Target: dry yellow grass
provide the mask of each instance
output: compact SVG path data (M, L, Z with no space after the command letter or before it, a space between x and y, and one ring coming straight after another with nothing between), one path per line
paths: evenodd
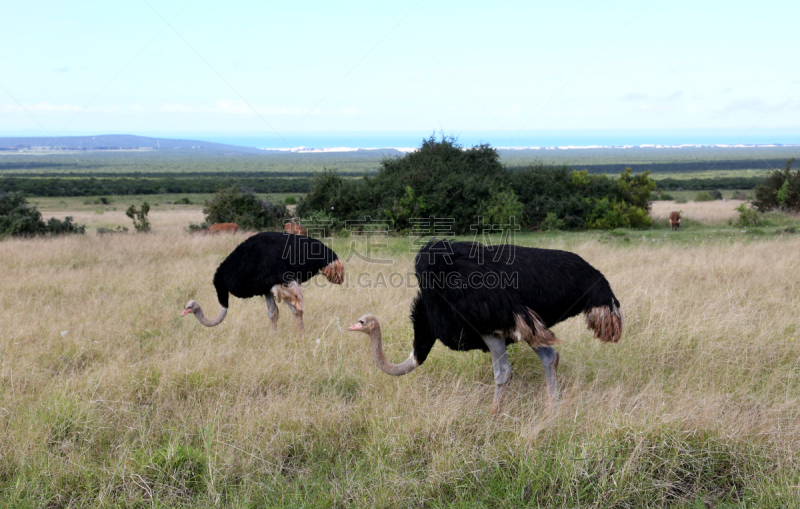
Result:
M379 274L412 272L410 248L404 239L390 240L394 266L370 265L355 258L347 265L349 286L312 285L305 289L307 338L297 339L291 315L283 307L277 335L270 335L264 300L233 300L225 323L209 330L179 313L187 300L195 298L214 316L218 308L211 280L217 265L244 237L240 236L189 236L181 230L190 219L177 211L174 218L153 214L154 234L11 240L0 242L1 412L0 494L19 505L86 506L143 503L238 506L249 500L262 505L351 505L389 507L483 500L562 506L586 505L627 507L699 501L765 502L800 500L794 471L800 451L800 329L800 238L686 245L612 247L590 239L569 245L558 239L546 246L574 250L606 274L626 313L626 330L619 345L600 345L578 317L553 328L561 340L561 404L548 410L542 368L534 352L520 344L509 350L514 373L503 416L492 420L488 414L493 388L490 356L479 352L456 353L437 344L427 362L408 377L389 378L374 367L365 336L343 330L364 312L372 312L382 320L387 355L396 362L407 355L413 338L407 312L416 289L381 285ZM345 256L348 243L338 240L334 249ZM534 245L541 238L529 235L519 242Z
M738 213L735 209L745 201L732 199L727 201L719 200L704 202L690 202L678 204L673 201L658 201L652 202L651 211L651 215L654 220L664 220L669 218L670 211L682 211L682 219L687 219L705 224L717 224L726 222L730 219L738 217Z
M104 210L100 213L92 211L75 211L55 209L43 212L43 217L54 217L62 219L67 216L72 216L76 223L86 225L88 234L100 227L112 229L118 226L126 227L133 231L132 220L125 215L125 207L117 210ZM188 228L189 223L201 224L204 220L204 216L200 207L183 207L176 210L151 210L148 217L154 231L178 233Z

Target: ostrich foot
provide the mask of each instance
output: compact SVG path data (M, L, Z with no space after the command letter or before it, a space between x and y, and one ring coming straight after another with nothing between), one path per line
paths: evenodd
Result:
M545 373L548 393L548 400L551 407L556 403L558 398L557 379L557 369L560 357L557 351L551 347L541 347L535 350L545 369Z
M496 384L495 392L492 403L491 410L491 415L499 415L502 410L502 406L505 394L507 389L510 384L510 376L509 379L506 383L502 384Z
M512 376L511 366L507 356L505 340L497 336L485 336L484 340L489 349L492 356L494 377L496 386L491 409L491 415L498 415L501 411L504 397Z

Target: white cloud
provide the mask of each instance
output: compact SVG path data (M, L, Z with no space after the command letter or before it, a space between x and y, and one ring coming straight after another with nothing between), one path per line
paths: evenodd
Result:
M308 108L287 106L277 106L266 104L249 104L243 100L219 99L212 105L203 104L195 105L180 103L162 103L156 111L167 113L207 113L251 115L256 113L268 115L318 115L324 113L317 107L309 113ZM351 116L361 114L361 110L356 106L338 110L335 114Z
M26 104L22 106L15 104L6 104L3 109L6 111L16 111L20 112L24 111L31 112L79 112L83 110L80 106L67 104L56 105L49 102L43 102L35 104Z

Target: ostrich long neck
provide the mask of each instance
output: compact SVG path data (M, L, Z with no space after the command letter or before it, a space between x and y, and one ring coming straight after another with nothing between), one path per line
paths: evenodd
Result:
M202 310L202 308L198 307L197 311L194 313L198 321L203 325L207 327L212 327L217 325L223 321L227 313L227 308L222 307L218 315L214 320L210 320L206 318Z
M410 357L400 364L394 364L387 360L384 354L382 346L382 335L380 325L377 324L370 334L371 346L376 363L381 370L387 374L394 376L399 376L407 374L416 368L418 364L412 353Z

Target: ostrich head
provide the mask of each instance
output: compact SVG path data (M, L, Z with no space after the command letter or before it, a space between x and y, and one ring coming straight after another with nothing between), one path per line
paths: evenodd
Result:
M184 316L190 313L195 313L199 310L201 309L199 304L194 300L190 300L185 306L184 310L181 316Z
M184 316L190 313L194 314L197 320L203 325L207 327L212 327L217 325L223 321L227 312L227 308L221 306L220 312L216 318L212 320L206 318L200 305L194 300L190 300L185 306L181 316Z
M414 354L413 349L408 359L400 364L394 364L388 361L383 353L380 325L376 317L371 314L366 314L358 319L357 323L348 328L349 331L359 331L370 335L371 347L376 364L382 371L390 375L395 376L404 375L412 371L419 365Z
M366 314L358 319L357 323L348 328L347 330L352 331L359 331L364 333L369 334L379 326L377 318L371 314Z

